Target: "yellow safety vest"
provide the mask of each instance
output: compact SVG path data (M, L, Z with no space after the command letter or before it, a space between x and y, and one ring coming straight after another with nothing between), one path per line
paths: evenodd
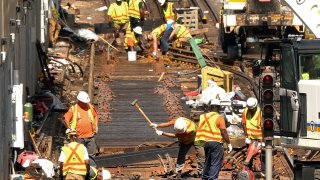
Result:
M186 131L187 132L181 133L176 133L176 137L178 137L179 142L183 143L184 144L190 144L194 143L197 127L197 125L192 121L186 118L183 118L186 123L187 126Z
M211 141L219 142L222 143L224 142L222 137L220 129L216 126L216 122L219 116L221 116L221 115L215 112L208 112L210 113L203 114L200 116L199 127L198 127L195 139L195 144L203 146L206 142Z
M134 40L134 44L137 45L138 42L135 37L134 32L128 30L130 28L128 28L126 32L125 37L124 45L124 49L128 49L129 48L128 43L128 39L131 38Z
M63 174L64 176L69 173L73 174L82 175L86 175L87 171L84 159L85 146L79 143L76 142L72 142L66 145L61 148L65 155L65 162L63 162Z
M255 113L252 118L252 116L251 113L248 113L248 108L245 108L244 112L246 119L246 127L247 135L249 139L254 139L261 140L262 138L261 118L261 111L259 107L257 107L257 109Z
M112 3L110 6L109 10L111 11L110 14L113 22L117 23L118 24L123 24L129 21L128 12L128 6L127 2L123 2L122 1L121 6L119 6L115 3ZM109 15L109 12L108 13Z
M141 0L130 0L129 3L129 7L128 14L130 17L139 18L140 18L140 14L139 3L143 1Z
M177 38L182 38L191 37L191 35L188 29L184 26L179 24L175 24L174 26L180 26L180 29L177 34Z
M306 73L302 73L302 80L309 80L310 78L309 73L307 71Z
M98 172L98 171L95 167L91 166L90 167L93 171L94 172L94 176L89 178L92 180L95 180L97 178Z
M87 104L89 105L88 113L88 117L89 116L92 127L92 132L95 133L96 133L96 124L95 119L93 115L94 108L93 107L91 104ZM71 123L71 127L72 129L76 129L76 126L78 118L78 106L77 104L71 107L71 108L73 112L73 117Z
M151 32L151 36L154 36L152 35L156 34L157 39L161 39L159 38L162 37L163 34L166 30L166 24L164 24L156 28Z
M167 7L165 10L163 7L163 11L165 18L165 20L168 21L170 19L174 20L175 16L174 12L173 11L173 4L172 2L168 2Z

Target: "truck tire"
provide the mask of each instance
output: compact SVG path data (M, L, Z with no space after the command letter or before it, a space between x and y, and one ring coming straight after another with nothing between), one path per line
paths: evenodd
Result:
M220 32L219 32L221 47L224 53L228 53L228 46L231 46L236 45L235 38L235 34L233 33L225 33L224 31L224 27L222 23L220 26Z

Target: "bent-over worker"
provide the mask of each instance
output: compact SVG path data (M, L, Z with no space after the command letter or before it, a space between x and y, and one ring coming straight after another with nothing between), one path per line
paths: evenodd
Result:
M173 138L178 138L179 144L179 151L178 155L177 162L176 172L180 174L185 165L185 157L191 147L194 146L194 141L196 133L197 126L193 121L183 117L179 117L179 118L171 120L171 121L164 123L157 124L153 123L149 125L156 129L156 133L160 136L162 135ZM198 173L201 173L203 166L203 148L198 146L195 146L196 151L197 155L198 165ZM168 126L173 126L176 132L175 134L158 130L157 128L170 127Z

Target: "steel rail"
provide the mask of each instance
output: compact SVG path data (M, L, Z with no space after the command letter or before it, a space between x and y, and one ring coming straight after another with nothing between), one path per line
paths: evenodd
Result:
M221 69L229 71L247 80L251 85L253 91L256 97L258 97L259 93L259 89L258 86L254 80L249 76L243 72L238 71L234 69L228 65L223 64L219 62L213 61L216 60L218 61L222 59L220 56L212 56L204 55L204 57L206 61L206 63L212 66L212 64L215 66L221 67ZM196 64L194 65L198 64L198 62L193 52L188 50L177 48L169 47L169 50L172 55L173 55L172 59L188 63Z

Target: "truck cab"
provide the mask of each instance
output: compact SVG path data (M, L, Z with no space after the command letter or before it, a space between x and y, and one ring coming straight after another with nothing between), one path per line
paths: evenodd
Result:
M302 147L310 149L320 149L320 39L316 40L289 40L283 43L280 43L280 86L279 90L280 100L280 134L281 144L285 146Z

